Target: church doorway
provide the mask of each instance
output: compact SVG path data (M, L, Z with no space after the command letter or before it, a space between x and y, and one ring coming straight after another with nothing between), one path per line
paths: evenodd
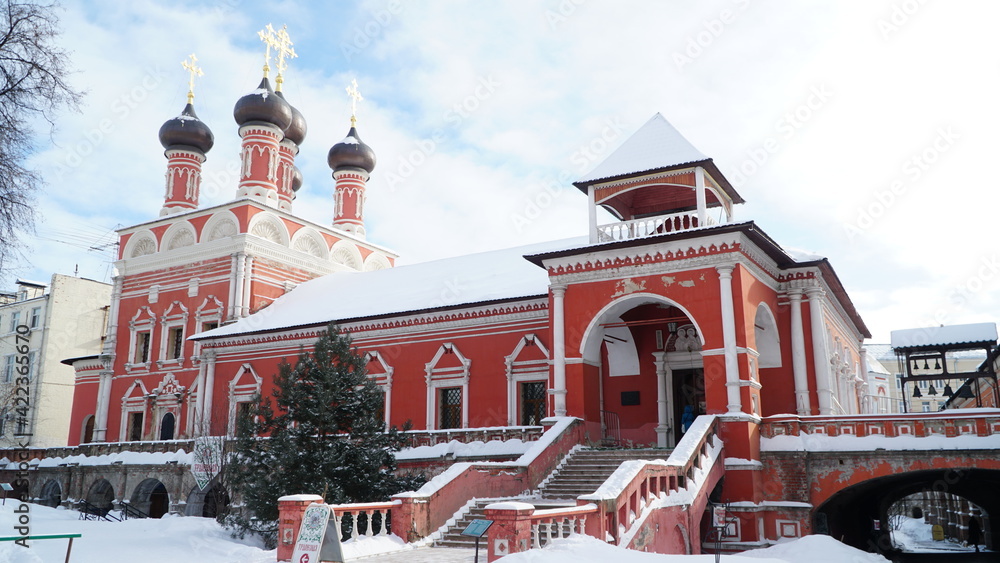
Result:
M661 296L649 294L635 294L614 302L603 310L587 329L583 350L584 360L599 365L601 421L616 421L619 428L615 436L604 436L625 445L638 446L673 447L682 435L684 420L705 413L705 403L702 352L703 339L700 330L685 309ZM684 415L686 406L690 411L689 418Z

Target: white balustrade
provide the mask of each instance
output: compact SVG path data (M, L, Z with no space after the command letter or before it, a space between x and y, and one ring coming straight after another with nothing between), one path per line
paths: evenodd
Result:
M701 226L710 226L718 224L714 218L706 216L705 225L699 225L697 212L692 211L645 218L597 226L599 242L606 242L636 239L654 235L685 231L695 229Z

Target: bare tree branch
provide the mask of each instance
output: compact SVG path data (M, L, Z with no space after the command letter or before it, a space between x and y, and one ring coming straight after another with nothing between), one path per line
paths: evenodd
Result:
M36 133L30 125L39 116L47 122L51 133L58 111L62 109L78 110L83 95L71 87L67 81L69 73L69 54L57 44L59 31L56 3L41 3L28 0L0 0L0 111L0 276L10 267L23 243L19 238L20 234L33 232L35 195L42 184L40 173L27 167L27 159L36 148L34 142Z

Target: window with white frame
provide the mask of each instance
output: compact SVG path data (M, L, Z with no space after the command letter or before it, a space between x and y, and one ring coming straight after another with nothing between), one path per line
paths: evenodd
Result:
M467 359L455 345L449 342L441 345L431 362L426 364L427 404L427 429L439 429L443 423L452 424L457 418L457 425L452 427L463 428L468 427L469 419L468 403L471 360Z
M383 402L380 414L381 419L389 426L391 419L392 383L394 368L388 364L382 354L377 351L371 351L366 353L366 370L369 378L375 381L383 393Z
M196 332L203 332L217 328L220 326L222 320L223 306L222 302L213 295L208 295L195 312L195 328ZM197 364L200 360L201 350L201 345L198 341L193 343L192 361Z
M132 363L137 364L142 364L149 361L149 357L151 334L149 330L135 332L135 339L134 353Z
M34 329L39 328L41 319L41 307L35 307L31 309L30 315L29 328Z
M9 331L14 332L20 324L20 311L14 311L11 315L9 326Z
M243 364L229 384L229 406L227 435L234 435L237 427L237 422L241 412L250 412L246 409L251 408L253 400L260 394L262 381L250 364Z
M547 416L549 350L535 334L527 334L521 338L510 355L506 359L508 425L537 425L541 419Z
M183 351L183 326L168 327L167 333L166 358L164 359L173 360L180 359Z
M151 359L153 331L155 323L155 317L149 307L141 307L130 321L129 326L131 336L129 357L130 363L126 365L126 369L147 368Z
M184 331L188 317L188 310L181 302L175 301L168 307L161 320L162 327L159 360L162 363L183 361Z

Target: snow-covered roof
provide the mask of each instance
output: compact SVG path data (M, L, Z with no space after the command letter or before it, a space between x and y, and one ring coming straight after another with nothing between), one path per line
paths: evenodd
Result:
M977 323L971 324L955 325L897 330L891 332L891 345L893 349L904 348L930 347L987 342L996 342L998 338L996 323Z
M216 337L258 332L415 311L547 294L549 281L547 272L524 259L524 255L583 245L587 239L565 239L536 244L366 272L337 272L303 283L262 310L235 323L195 335L193 339Z
M882 364L879 360L869 355L866 356L867 370L869 373L873 373L885 375L891 375L891 372L887 369Z
M576 183L584 183L629 174L671 167L684 164L710 160L697 149L658 112L610 155Z

